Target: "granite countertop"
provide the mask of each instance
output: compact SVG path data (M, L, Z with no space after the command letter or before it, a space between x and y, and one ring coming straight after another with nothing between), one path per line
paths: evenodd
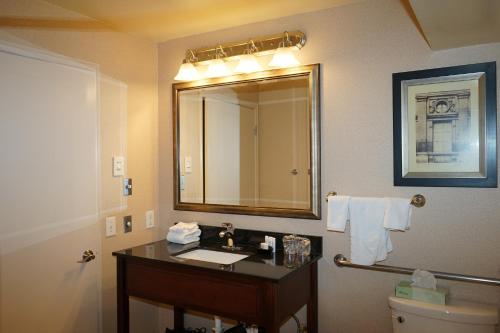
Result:
M322 237L301 235L311 240L311 255L304 258L297 258L291 262L285 260L281 240L284 234L280 233L258 231L242 229L236 229L234 237L235 245L244 247L242 251L224 251L221 247L223 240L217 237L218 233L223 228L207 226L199 226L202 231L201 241L184 245L172 243L165 240L158 241L114 252L113 255L120 256L170 265L188 266L217 271L224 271L230 274L236 274L266 279L276 281L283 279L298 270L304 268L317 261L322 257ZM246 258L230 265L223 265L215 263L193 260L176 258L176 256L195 249L205 249L250 255ZM258 243L263 242L265 234L277 238L277 249L274 255L261 254L257 250Z

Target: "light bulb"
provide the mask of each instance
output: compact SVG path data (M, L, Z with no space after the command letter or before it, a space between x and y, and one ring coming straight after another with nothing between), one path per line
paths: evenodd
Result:
M205 76L209 78L213 78L217 77L228 76L232 74L230 70L222 59L214 59L209 65L207 71L205 72Z
M296 58L292 52L296 49L292 47L281 47L277 49L277 50L269 64L270 67L287 67L296 66L300 64L300 63Z
M178 72L174 79L174 80L181 81L191 81L200 79L200 76L198 72L192 63L183 63L180 67Z
M238 64L234 71L237 73L250 73L255 72L262 71L262 67L258 62L256 58L253 54L244 54L240 56L240 59Z

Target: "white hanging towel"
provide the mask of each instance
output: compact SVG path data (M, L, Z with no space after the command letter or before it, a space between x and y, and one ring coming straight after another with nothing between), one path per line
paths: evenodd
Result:
M384 198L385 202L385 206L384 227L391 230L397 230L404 231L409 229L411 221L411 211L412 213L411 199L403 198Z
M392 244L389 237L389 230L384 228L385 200L382 198L356 198L351 198L349 209L351 229L350 228L351 238L351 262L363 265L373 265L375 262L387 259L387 253L392 251Z
M334 231L338 231L343 232L345 229L346 223L349 218L349 208L350 196L336 196L328 196L327 213L327 230Z
M384 198L372 198L348 197L349 199L342 198L338 200L331 200L335 202L328 205L328 230L339 231L343 232L345 229L346 221L350 219L351 262L356 264L365 265L373 265L375 262L385 260L388 252L392 252L392 244L389 235L389 230L384 227L384 218L386 205ZM333 214L332 208L340 209ZM348 203L347 209L344 207L346 201Z

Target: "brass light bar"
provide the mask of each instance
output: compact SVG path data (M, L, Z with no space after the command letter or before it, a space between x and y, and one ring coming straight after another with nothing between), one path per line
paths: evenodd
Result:
M191 50L196 57L198 63L215 59L217 50L223 49L226 54L224 58L230 58L245 54L245 50L247 50L249 42L253 42L257 49L253 54L260 55L272 54L286 38L287 33L288 34L288 38L291 43L291 46L301 49L306 43L306 37L304 33L300 31L293 31L291 32L280 33L256 38L250 38L244 41L231 42L214 46L188 50L188 54Z

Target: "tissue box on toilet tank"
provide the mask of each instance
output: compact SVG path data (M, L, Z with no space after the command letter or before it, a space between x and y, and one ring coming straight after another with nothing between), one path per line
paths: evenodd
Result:
M416 300L424 302L444 305L447 293L447 290L442 288L430 289L413 286L411 286L411 281L400 281L398 285L396 286L395 295L397 297Z

